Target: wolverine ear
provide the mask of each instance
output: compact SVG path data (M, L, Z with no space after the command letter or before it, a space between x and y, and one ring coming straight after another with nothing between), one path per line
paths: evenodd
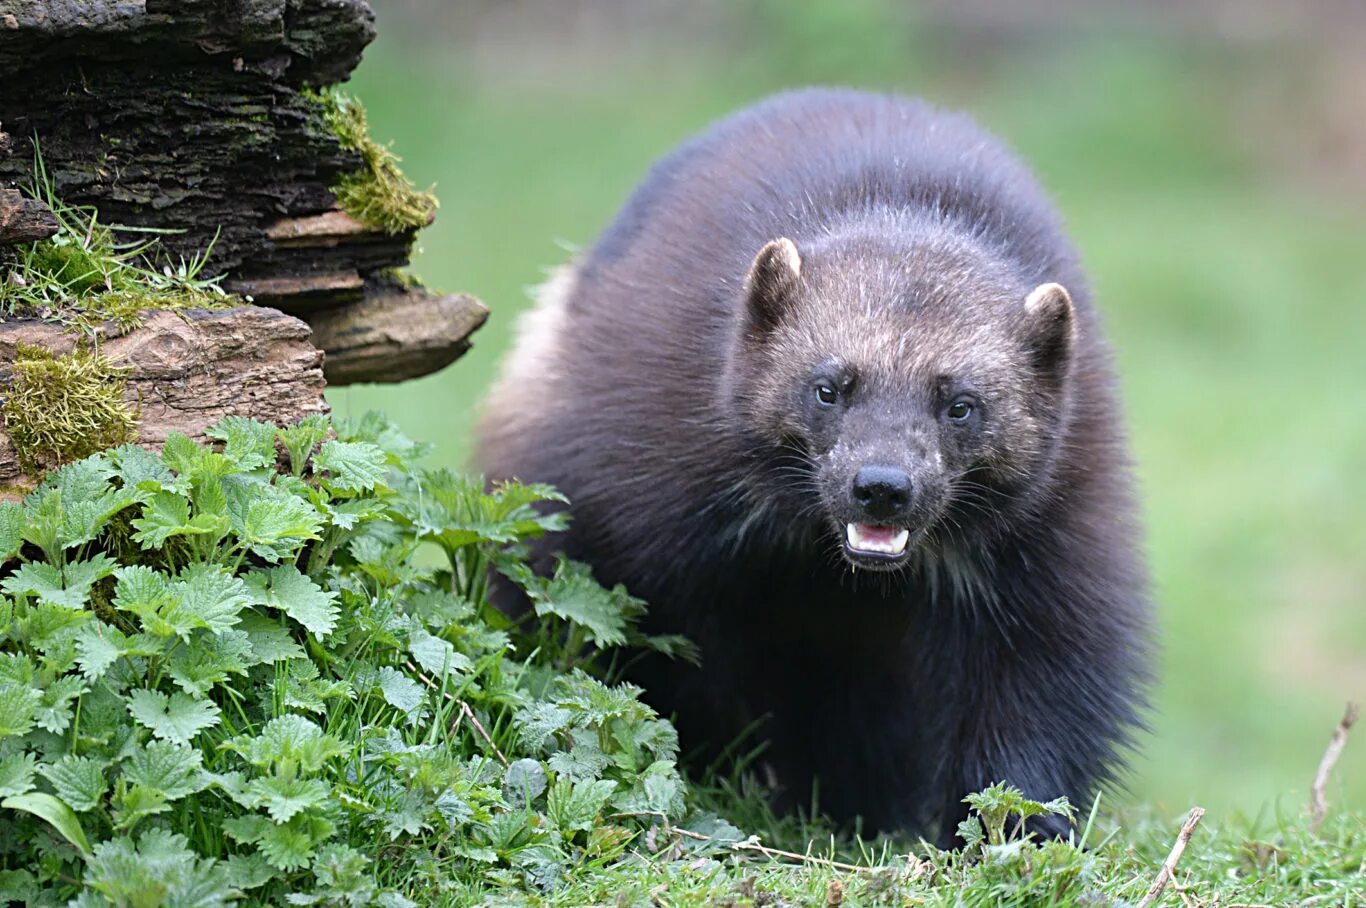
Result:
M1070 357L1076 331L1075 311L1069 292L1059 283L1048 282L1040 285L1027 295L1024 306L1029 323L1030 345L1035 357L1036 364L1041 370L1052 371L1066 365Z
M794 298L799 283L802 263L796 245L788 238L778 238L766 244L755 257L745 281L746 309L748 333L760 339L775 329Z

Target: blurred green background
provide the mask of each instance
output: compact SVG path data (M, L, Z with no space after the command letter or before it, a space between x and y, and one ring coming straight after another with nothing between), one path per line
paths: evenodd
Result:
M380 35L352 81L380 141L391 141L417 185L434 184L443 204L437 222L423 234L413 270L432 286L475 293L493 310L471 353L438 375L399 386L338 388L328 394L339 414L382 408L415 436L439 443L435 460L460 466L468 455L472 417L533 286L573 248L591 243L653 159L718 116L783 87L828 83L897 89L970 111L1030 161L1059 203L1088 267L1118 355L1142 484L1164 646L1151 736L1143 740L1126 796L1175 812L1195 802L1218 811L1303 810L1315 767L1346 699L1366 697L1366 213L1366 20L1355 4L1240 2L1092 4L709 2L376 0ZM1340 762L1330 799L1366 807L1365 728Z

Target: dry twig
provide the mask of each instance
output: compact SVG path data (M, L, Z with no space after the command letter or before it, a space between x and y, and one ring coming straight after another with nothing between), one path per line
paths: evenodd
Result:
M1171 879L1177 864L1180 860L1189 841L1205 812L1203 808L1197 806L1192 808L1188 817L1182 827L1170 852L1152 885L1135 908L1147 908L1155 903Z
M463 700L456 697L448 692L443 692L444 699L457 704L460 708L461 712L451 727L450 734L454 734L460 723L461 719L467 717L479 733L492 749L499 760L506 767L510 765L508 760L495 743L487 731L477 718L470 706ZM434 690L440 690L439 686L410 662L404 662L405 666L419 678L423 684Z
M1336 727L1318 767L1311 791L1311 813L1310 831L1316 833L1324 821L1327 810L1325 791L1333 769L1345 745L1349 731L1359 715L1358 703L1348 702L1343 717Z

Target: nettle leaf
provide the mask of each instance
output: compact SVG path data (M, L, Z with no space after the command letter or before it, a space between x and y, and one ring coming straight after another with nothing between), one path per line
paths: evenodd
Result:
M590 641L600 646L618 646L625 643L629 615L643 611L643 603L627 594L621 584L609 592L594 580L589 566L560 557L557 562L553 577L548 580L536 577L527 589L537 615L553 615L575 623L587 631Z
M424 690L420 684L392 667L385 666L380 668L377 677L377 684L385 701L405 713L412 713L421 706L425 698Z
M238 624L238 614L251 603L245 582L220 565L194 564L186 567L179 574L173 590L180 596L180 612L194 622L194 627L205 628L218 634Z
M102 552L87 560L69 562L61 569L50 564L28 561L0 584L0 588L13 595L26 594L34 595L42 602L77 610L85 608L89 600L90 591L95 583L114 572L118 563Z
M414 619L410 622L408 644L409 650L420 667L426 672L438 678L448 673L465 674L473 671L473 663L466 655L455 651L451 643L427 632L420 620Z
M353 530L363 522L383 516L385 512L384 507L373 499L365 498L357 498L324 503L320 508L334 527L346 530Z
M325 591L293 565L283 565L264 571L254 571L246 576L253 603L282 611L302 625L320 640L334 629L338 615L335 592Z
M575 782L567 780L557 780L547 795L546 815L557 828L566 833L576 830L589 831L616 788L616 782L609 780L598 780L583 782Z
M162 447L161 457L165 465L175 472L187 476L202 472L211 452L182 433L173 431L169 433Z
M300 659L290 663L284 691L284 701L287 706L302 709L321 714L326 711L326 701L335 698L351 699L354 691L350 683L343 680L328 681L320 680L317 666L309 659Z
M57 796L78 813L88 811L97 807L108 790L108 782L104 774L107 763L84 756L66 755L54 763L42 766L40 772L52 785Z
M88 862L83 883L113 904L150 908L154 906L195 906L199 908L221 908L235 903L240 893L230 885L226 865L213 859L201 858L189 849L185 836L164 830L149 830L135 843L130 837L122 836L98 844Z
M106 452L117 477L125 489L135 489L145 491L155 491L176 485L176 478L160 456L147 448L134 444L126 444Z
M120 831L130 829L143 819L170 811L170 803L162 793L142 786L133 785L129 787L125 780L119 779L115 785L114 795L111 800L113 825L115 829Z
M33 789L34 785L33 780L36 769L36 757L31 753L16 753L0 759L0 798L24 794Z
M589 780L600 777L611 761L601 748L597 732L591 729L574 729L569 732L570 748L552 754L548 760L548 767L556 773L574 780Z
M332 758L350 752L340 740L324 733L318 725L304 717L292 714L271 719L257 736L240 735L219 746L237 752L252 765L263 770L275 770L286 776L289 771L317 772Z
M159 795L167 801L174 801L205 789L212 781L202 770L202 754L198 749L168 741L151 741L144 747L134 751L125 759L122 766L123 776L128 783Z
M375 444L366 442L327 441L313 460L314 469L328 472L329 476L326 481L329 488L349 492L359 492L369 490L382 485L386 470L386 460L384 452Z
M210 535L218 539L227 531L227 521L214 513L201 513L191 518L187 499L177 492L161 491L156 493L143 509L143 516L131 522L135 529L134 540L145 549L161 549L169 538L180 536L199 536Z
M0 685L0 738L8 736L21 736L28 733L33 727L40 698L40 692L30 687L7 683Z
M287 824L277 825L268 823L258 842L258 847L272 865L282 870L289 871L297 870L307 866L315 855L317 846L326 841L335 831L334 825L320 817L307 814L300 814L291 819Z
M971 816L957 824L957 834L965 843L966 848L970 850L981 844L985 841L985 835L980 819L976 816Z
M173 680L185 691L196 697L205 697L213 685L225 682L230 674L245 674L249 664L253 664L250 649L251 645L249 636L241 630L230 630L215 634L203 631L197 632L186 644L175 649L167 661L167 669Z
M554 735L569 726L575 717L575 712L546 701L534 701L529 705L515 714L514 723L518 729L522 744L535 752L552 740Z
M226 835L241 844L248 845L257 844L272 824L263 816L252 814L226 818L221 825Z
M207 436L224 441L222 454L240 470L248 471L276 463L275 445L276 429L273 425L239 416L227 416L205 431Z
M126 636L116 628L97 620L84 625L77 633L75 643L77 653L76 660L87 680L96 681L125 653Z
M246 585L220 565L192 564L182 570L174 582L164 574L143 565L135 565L121 568L116 572L119 579L113 602L117 608L138 615L148 633L161 637L178 636L185 640L198 628L222 633L237 624L239 612L249 604Z
M70 702L88 690L82 678L75 675L64 675L43 686L38 705L35 711L35 721L38 726L55 734L60 734L69 726L73 716Z
M239 890L248 890L261 887L277 877L277 871L271 867L262 855L257 852L230 855L227 859L228 880L230 885Z
M305 542L318 539L322 523L321 514L306 501L277 489L268 483L236 483L229 487L227 511L234 532L247 550L266 561L276 563L292 557Z
M549 529L563 529L566 524L564 514L541 514L532 505L539 502L564 501L563 497L549 488L517 485L500 486L491 494L484 494L482 481L479 477L464 476L444 468L435 470L413 470L400 485L403 493L395 502L396 509L410 520L420 535L439 544L448 551L479 542L506 543L541 535Z
M242 614L238 628L247 635L249 643L247 656L249 665L304 658L305 654L304 650L291 636L288 629L278 621L259 614L253 611L247 611Z
M275 823L285 823L302 811L325 803L331 795L331 786L321 779L292 777L288 778L273 775L255 779L248 785L240 802L249 807L264 807Z
M61 493L66 503L99 497L109 486L109 479L115 475L115 471L107 455L101 452L63 466L44 480L44 484L57 488Z
M315 414L304 418L294 426L278 428L277 436L289 455L293 475L297 476L302 474L314 449L326 438L331 428L330 422L326 416Z
M70 493L64 493L64 514L63 531L66 547L69 548L95 540L113 517L125 509L143 500L147 496L139 490L124 488L120 489L106 488L98 497L77 499Z
M684 797L685 787L673 761L662 760L654 763L632 781L631 787L613 799L614 806L623 813L656 813L673 817L681 816L684 810Z
M0 564L16 556L24 543L25 516L23 506L14 502L0 503Z
M116 608L137 615L148 632L161 636L171 636L182 631L166 617L166 613L173 611L177 603L177 598L172 591L170 577L146 565L132 565L120 568L115 573L117 581L112 603ZM187 633L191 628L186 627L182 630Z
M221 711L218 706L206 700L197 700L184 693L176 692L168 696L157 691L139 689L128 693L128 711L139 723L148 728L159 738L188 745L199 732L218 724Z
M0 652L0 683L27 686L33 685L36 679L36 669L32 660L24 653Z
M28 645L45 653L59 649L70 643L74 643L78 628L82 627L92 617L90 612L73 610L65 607L41 603L27 611L16 623L20 636Z

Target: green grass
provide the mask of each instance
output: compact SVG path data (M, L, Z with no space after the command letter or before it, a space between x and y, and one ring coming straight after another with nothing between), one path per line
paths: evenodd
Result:
M432 285L474 292L493 312L465 358L439 375L391 388L342 388L328 394L341 414L380 406L409 431L434 440L448 463L463 464L475 411L532 286L574 246L591 243L653 159L712 119L780 87L834 81L897 88L969 110L1021 151L1053 192L1081 249L1118 354L1147 517L1164 646L1151 735L1143 739L1124 803L1142 803L1171 818L1197 802L1211 808L1210 826L1304 802L1313 766L1346 698L1366 694L1365 550L1366 385L1360 355L1366 344L1365 215L1361 208L1290 183L1254 154L1258 139L1238 117L1242 61L1208 47L1109 37L1093 32L1042 36L1017 47L964 47L951 37L892 30L864 3L834 22L766 11L737 47L645 46L646 64L626 53L563 72L515 57L493 74L460 64L460 52L439 44L400 47L384 28L353 86L367 102L373 131L404 153L407 170L419 184L437 183L443 214L422 236L414 270ZM1366 746L1345 754L1334 793L1346 805L1366 808Z

